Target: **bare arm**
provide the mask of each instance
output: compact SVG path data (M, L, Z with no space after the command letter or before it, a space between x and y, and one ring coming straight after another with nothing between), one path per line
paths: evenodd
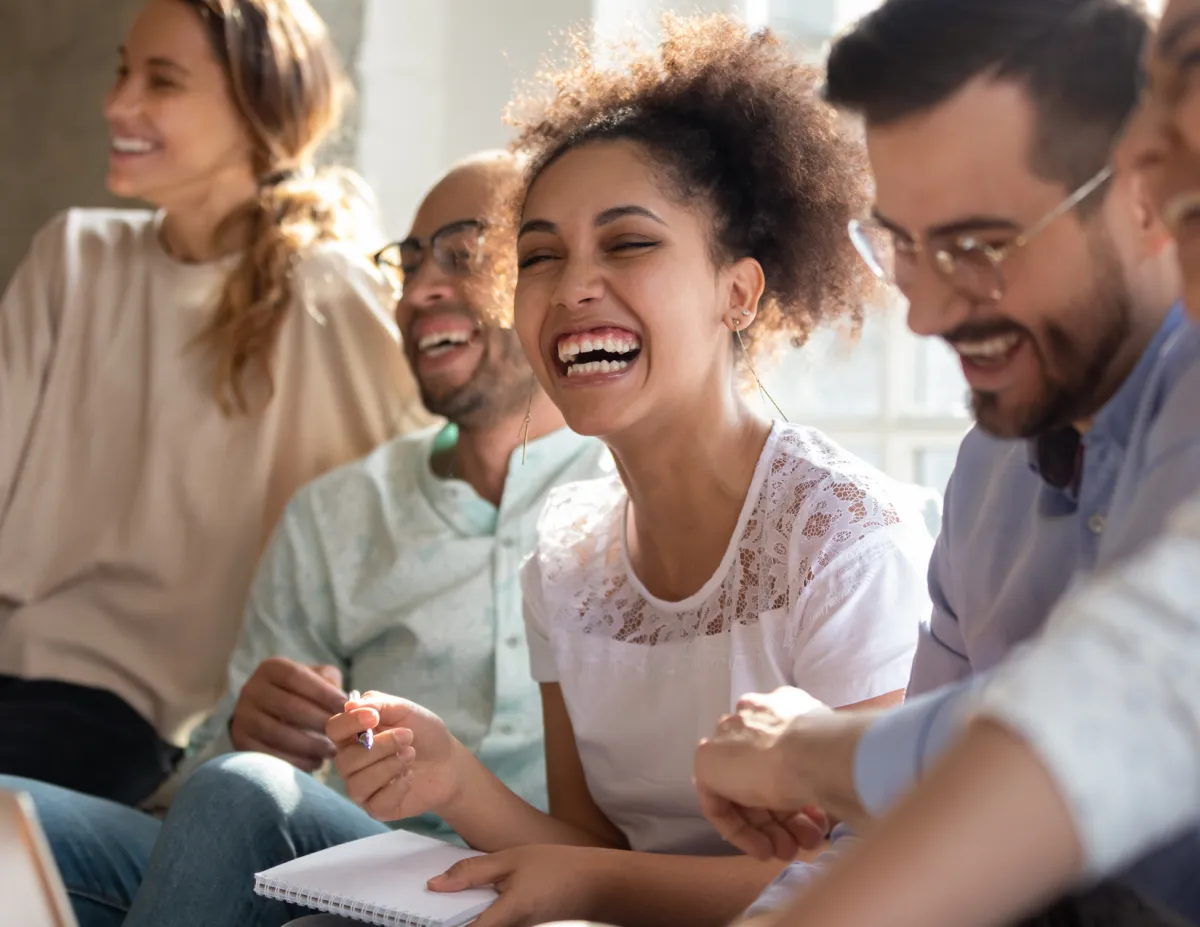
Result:
M543 813L518 797L480 762L464 750L461 760L465 773L458 799L440 812L449 825L474 848L490 852L531 844L561 844L622 849L627 846L623 835L604 815L592 800L575 743L573 728L558 683L545 683L541 685L545 733L548 788L551 814Z
M664 924L687 924L694 927L723 927L735 919L781 871L783 864L776 861L762 862L742 856L718 857L700 857L612 851L600 863L599 887L592 917L601 921L631 927L659 927Z

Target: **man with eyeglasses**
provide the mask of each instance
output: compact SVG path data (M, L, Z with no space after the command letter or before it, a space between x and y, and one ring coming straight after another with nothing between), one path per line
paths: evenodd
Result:
M513 331L498 326L483 218L517 167L506 153L484 153L459 164L434 186L418 210L409 237L382 250L375 260L398 288L397 319L425 407L448 423L394 441L308 485L292 500L258 568L230 669L227 696L194 734L166 820L43 784L0 780L0 786L31 791L82 927L120 924L126 916L165 925L178 910L202 911L213 924L282 923L298 913L252 893L252 874L286 860L387 829L344 796L342 782L324 764L334 751L323 730L329 717L343 710L350 689L398 692L435 711L501 780L535 805L546 807L540 694L530 675L517 568L534 545L536 524L545 496L553 486L613 472L604 446L566 430L561 415L537 385ZM401 822L409 829L451 837L439 818Z
M999 664L1017 644L1034 635L1075 578L1122 562L1162 531L1170 511L1200 488L1200 333L1184 324L1173 255L1135 176L1112 173L1109 152L1138 99L1139 56L1149 32L1145 9L1127 0L889 0L834 45L828 63L827 96L834 105L863 117L876 186L874 211L849 225L851 237L872 270L908 298L908 323L916 334L941 338L960 355L977 426L965 438L946 494L943 525L928 575L934 611L920 638L905 706L883 716L833 716L788 692L752 697L697 752L697 782L710 817L723 833L747 849L786 856L798 843L814 843L819 817L791 816L805 806L821 806L836 820L865 823L903 793L953 738L971 698L952 687ZM1200 888L1191 877L1198 855L1192 838L1136 866L1125 881L1156 901L1200 918ZM1110 886L1056 909L1043 923L1159 923L1158 916L1124 888ZM808 881L819 868L797 863L751 911L766 912Z

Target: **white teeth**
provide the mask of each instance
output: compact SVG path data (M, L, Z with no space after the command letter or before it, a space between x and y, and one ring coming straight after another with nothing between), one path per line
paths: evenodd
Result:
M419 350L429 353L433 353L430 349L440 346L445 345L447 350L454 346L468 343L471 339L471 334L463 331L452 331L454 332L435 333L426 335L420 339L417 346ZM438 353L445 353L444 349Z
M641 348L640 342L636 337L630 336L625 337L609 335L603 338L598 337L565 337L559 340L557 351L559 361L570 364L578 355L598 351L602 351L612 354L629 354Z
M154 145L150 142L145 140L133 138L121 138L113 137L111 144L113 149L119 153L136 154L142 154L147 153L154 149Z
M987 360L1001 357L1013 349L1020 341L1021 335L1015 333L975 342L957 342L953 346L957 353L969 359L978 359Z
M618 372L625 369L630 365L628 361L594 361L580 364L574 364L568 367L567 372L568 377L584 376Z

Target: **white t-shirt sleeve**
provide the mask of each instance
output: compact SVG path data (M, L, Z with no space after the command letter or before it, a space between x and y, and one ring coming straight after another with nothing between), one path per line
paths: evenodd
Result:
M930 542L915 532L904 530L882 530L844 549L817 571L799 599L795 619L800 634L793 651L794 684L835 709L906 688L916 646L920 621L931 609L926 579Z
M1199 499L1180 512L1169 533L1114 573L1084 585L1053 612L1042 636L997 670L991 682L981 690L976 707L978 714L1000 721L1024 738L1051 773L1071 811L1083 847L1087 874L1099 878L1112 874L1194 824L1200 816L1200 599L1197 595L1197 571L1200 566L1200 503Z
M523 610L532 676L537 683L558 682L558 672L549 636L545 602L537 549L524 563L520 571L520 577L523 600Z

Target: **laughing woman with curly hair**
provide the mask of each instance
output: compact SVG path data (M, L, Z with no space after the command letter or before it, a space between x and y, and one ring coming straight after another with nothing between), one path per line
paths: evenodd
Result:
M754 378L753 354L789 338L800 343L815 326L857 314L867 293L844 228L863 198L862 155L815 93L815 75L768 32L751 33L724 18L668 21L661 46L615 70L600 69L582 47L573 68L549 76L550 98L520 101L517 146L529 164L511 222L516 232L515 327L541 384L575 432L602 437L614 455L620 476L562 487L551 494L539 526L539 543L522 576L533 673L542 686L550 808L548 815L521 801L455 742L437 718L404 699L371 693L329 724L349 793L373 814L390 820L434 810L485 856L462 863L430 884L438 892L495 884L502 897L478 922L479 927L532 924L555 918L589 917L621 924L724 924L736 915L776 873L772 867L732 853L701 815L691 778L694 743L748 691L798 686L831 707L892 704L904 693L919 619L928 611L924 577L931 542L918 515L903 507L900 488L814 430L764 418L739 386ZM376 749L356 745L357 732L374 726Z

